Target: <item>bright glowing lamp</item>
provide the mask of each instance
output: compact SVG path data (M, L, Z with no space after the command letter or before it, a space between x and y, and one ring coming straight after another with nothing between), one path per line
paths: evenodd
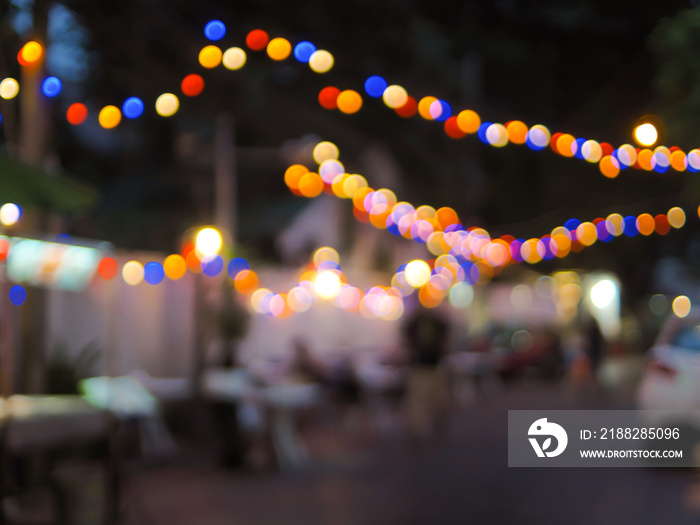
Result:
M317 73L324 73L330 70L333 66L334 62L334 58L332 54L325 50L318 50L311 54L309 61L309 65L312 70Z
M689 315L692 306L689 298L685 295L681 295L674 299L672 305L672 309L675 315L680 318L683 318Z
M332 270L320 272L314 280L314 288L319 296L325 299L333 299L339 294L342 284L338 275Z
M6 100L9 100L15 97L19 92L19 83L13 78L8 77L0 82L0 97Z
M649 123L645 123L636 127L634 131L634 138L640 145L645 146L651 146L657 141L658 137L658 133L656 128L653 124Z
M173 115L178 111L179 107L179 99L174 94L170 93L164 93L159 96L156 101L155 107L158 114L164 117L169 117Z
M5 203L0 209L0 223L5 226L10 226L16 223L19 219L21 215L21 210L19 206L13 203Z
M223 243L222 236L217 229L210 227L206 227L199 231L196 238L195 245L195 249L200 256L203 257L215 255L220 251Z
M617 293L616 286L611 280L604 279L595 284L590 291L590 297L591 301L595 307L602 309L608 306L614 299Z
M244 66L246 62L247 58L246 54L244 50L238 47L231 47L224 52L222 59L224 67L230 70L237 70Z
M428 282L431 274L431 270L428 264L422 260L415 260L408 263L405 268L405 276L408 284L414 288L420 288Z

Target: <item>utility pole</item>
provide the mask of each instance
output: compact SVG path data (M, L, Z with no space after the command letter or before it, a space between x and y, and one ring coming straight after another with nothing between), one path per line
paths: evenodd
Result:
M214 161L215 179L215 224L224 237L228 239L233 249L237 243L237 223L238 222L236 156L234 122L232 116L222 112L217 118L214 151L215 157Z

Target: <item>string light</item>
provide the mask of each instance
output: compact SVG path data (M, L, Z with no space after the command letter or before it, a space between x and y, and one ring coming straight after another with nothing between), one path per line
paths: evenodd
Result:
M675 207L664 215L643 214L623 218L616 214L590 222L579 223L572 230L562 225L543 237L524 240L507 236L493 240L486 231L474 227L464 231L454 210L443 208L436 210L399 203L389 190L372 190L360 176L337 172L329 184L337 197L352 199L357 217L364 215L373 225L426 244L443 262L412 261L396 274L396 286L373 288L365 294L353 287L342 284L334 296L347 305L380 318L389 318L396 313L390 307L411 284L408 279L414 268L428 266L428 280L418 283L420 301L429 306L448 296L456 304L466 304L472 286L485 274L512 263L537 261L562 256L599 241L605 242L619 235L665 234L685 224L685 211ZM375 76L367 79L364 86L369 97L383 99L386 105L405 119L419 113L423 118L443 123L446 134L455 140L476 132L480 140L495 147L503 147L509 143L524 144L535 150L550 149L557 154L597 163L605 176L614 177L628 167L663 173L669 169L700 171L700 151L692 150L686 154L678 148L637 149L625 144L615 149L610 145L562 133L553 134L543 125L528 126L519 120L505 123L483 122L474 110L464 110L454 116L449 102L433 97L424 97L418 102L400 85L389 86L383 78ZM192 252L186 257L174 254L168 265L150 262L144 267L134 260L126 264L121 273L129 284L137 283L140 269L141 278L152 284L163 281L164 276L179 278L186 272ZM266 292L258 295L260 308L267 314L279 317L292 310L291 303L302 309L314 292L301 284L285 294ZM271 39L263 30L253 30L246 38L246 45L257 52L266 49L272 60L285 60L292 52L292 45L284 38ZM224 53L216 46L206 46L199 54L200 65L211 69L223 61L227 69L238 69L246 63L246 53L240 48L230 48ZM298 168L285 174L285 181L295 193L310 197L320 194L324 187L323 175ZM294 57L320 74L333 68L333 55L305 41L294 46ZM362 98L358 91L334 89L318 100L329 109L337 108L344 113L354 113L362 107ZM121 113L116 106L105 106L99 113L100 124L106 128L118 126L121 116L136 118L143 113L143 101L133 97L124 102ZM179 101L175 95L166 92L156 100L156 111L162 116L169 116L178 111ZM236 287L247 290L257 286L257 277L251 269L234 266ZM84 104L76 103L69 107L65 118L74 125L84 122L88 113ZM210 21L205 28L206 38L215 41L224 37L226 29L221 21ZM11 99L20 91L15 79L5 79L0 85L0 98ZM45 96L57 96L61 90L60 79L48 76L41 85ZM315 158L320 163L338 158L337 147L327 142ZM215 254L210 260L197 259L199 269L217 268L216 275L222 271L223 259ZM184 95L197 96L204 86L194 78L195 85L181 86ZM635 132L635 140L650 147L657 139L641 138ZM343 282L333 270L325 270L317 275L334 275ZM23 62L29 62L32 54L21 52ZM457 265L459 252L464 262ZM459 277L457 283L446 274Z
M244 50L238 47L231 47L224 52L222 60L224 67L230 70L237 70L241 68L246 64L247 56Z
M178 111L179 107L179 99L174 94L170 93L164 93L159 96L156 101L155 105L157 113L161 116L165 117L169 117L173 115Z
M216 41L221 40L225 36L226 32L226 26L222 21L218 20L211 20L205 25L204 32L206 38L212 41Z
M133 119L140 117L144 111L144 103L140 98L136 97L129 97L124 101L122 108L122 112L126 118Z
M13 78L8 77L4 79L0 82L0 98L7 100L13 99L19 92L19 85L17 81Z
M53 76L49 76L43 80L41 88L43 94L47 97L51 98L55 97L59 95L62 89L62 82L57 77Z
M110 129L116 127L120 123L121 119L121 111L117 107L112 105L103 107L99 114L98 119L101 126L106 129Z

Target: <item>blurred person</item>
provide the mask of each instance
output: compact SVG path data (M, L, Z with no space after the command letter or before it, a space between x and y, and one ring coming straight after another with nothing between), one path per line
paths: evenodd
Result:
M341 404L356 404L359 400L359 385L351 359L347 356L327 361L322 360L315 356L303 340L297 339L294 343L294 353L290 367L290 376L297 382L311 382L319 384L325 388L332 401Z
M405 404L405 416L411 440L415 444L424 444L441 430L445 420L447 405L447 394L445 382L439 367L442 357L445 355L449 326L443 317L434 309L427 309L419 306L408 319L404 328L405 345L408 351L409 370L407 376Z
M599 368L604 355L605 344L605 340L596 319L589 315L584 318L585 349L589 362L591 379L595 382L597 382Z

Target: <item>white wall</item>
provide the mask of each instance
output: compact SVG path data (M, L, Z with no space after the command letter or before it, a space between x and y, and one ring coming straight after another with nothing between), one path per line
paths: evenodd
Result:
M95 374L122 375L139 368L155 376L191 377L195 348L195 278L190 272L177 282L166 279L155 287L144 282L136 286L128 286L120 276L109 282L96 277L84 293L75 293L52 290L48 292L47 314L48 318L47 337L50 351L60 342L74 355L93 340L104 353ZM360 314L347 312L319 299L309 311L282 320L255 313L251 314L248 336L240 343L240 354L243 361L275 355L288 355L296 339L302 339L315 353L342 352L381 349L399 343L401 321L391 322L364 319ZM297 269L264 269L259 272L261 285L278 292L286 292L296 284ZM388 277L382 274L361 273L350 277L350 281L364 288L377 284L387 284ZM158 258L132 255L117 257L120 266L132 258L144 263ZM210 349L208 362L215 362L216 349ZM215 340L211 346L218 346Z
M177 281L165 280L154 287L144 282L136 286L128 286L119 275L113 281L105 281L97 276L83 293L76 293L53 290L48 292L47 306L48 326L47 330L48 346L50 353L59 343L67 348L72 355L76 355L84 346L94 341L103 354L96 373L118 375L127 373L136 368L141 368L154 375L177 376L187 375L191 367L194 338L194 289L192 275L188 275ZM146 262L156 259L131 255L116 258L121 265L132 258Z

